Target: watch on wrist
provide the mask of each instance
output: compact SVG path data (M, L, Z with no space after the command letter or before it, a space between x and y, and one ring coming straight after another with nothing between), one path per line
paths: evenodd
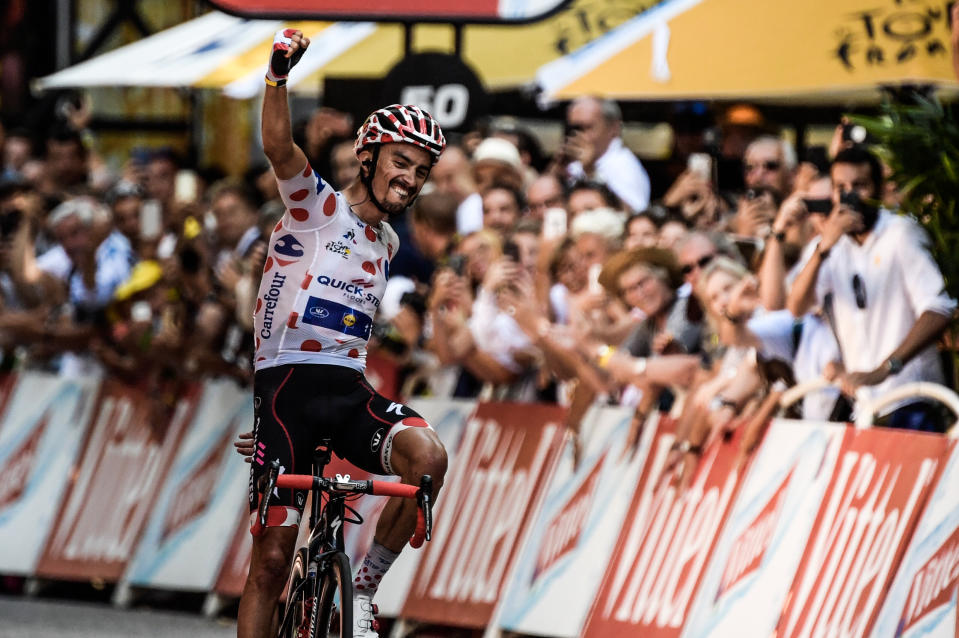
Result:
M781 244L785 242L785 231L780 231L776 232L772 232L771 237Z
M893 375L897 374L903 370L904 364L903 360L897 357L890 356L885 363L885 367L889 374Z

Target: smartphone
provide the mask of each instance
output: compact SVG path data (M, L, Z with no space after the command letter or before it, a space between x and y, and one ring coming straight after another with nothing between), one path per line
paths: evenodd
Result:
M567 212L564 208L548 208L544 213L542 232L543 239L548 241L557 239L566 235L567 231Z
M154 200L148 200L141 206L140 213L140 235L142 239L149 240L156 239L161 235L163 227L162 210L158 201Z
M509 258L516 263L520 263L520 256L519 247L516 243L512 241L507 241L503 247L503 255Z
M809 213L828 214L832 211L833 205L831 198L803 198L803 202L806 208Z
M191 203L196 202L199 192L198 178L196 172L189 170L181 170L176 174L174 186L174 198L177 203Z
M691 153L688 158L687 165L687 169L692 173L704 180L711 181L712 175L712 157L705 153Z
M457 276L463 276L464 272L465 272L466 260L465 256L458 254L449 257L447 261L447 265Z

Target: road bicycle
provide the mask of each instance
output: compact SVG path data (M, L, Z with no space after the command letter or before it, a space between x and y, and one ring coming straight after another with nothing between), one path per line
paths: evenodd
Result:
M432 530L432 481L429 475L423 476L419 486L375 480L355 481L347 476L323 477L322 473L332 456L329 441L323 441L314 454L314 474L280 474L279 461L274 461L261 483L259 509L251 531L256 536L266 529L269 504L275 488L310 490L312 495L309 524L310 532L306 545L298 549L292 564L285 606L281 609L278 636L282 638L326 638L332 636L351 638L353 625L352 608L353 593L350 560L344 549L344 523L363 524L362 516L346 503L366 494L404 497L418 500L418 524L410 543L415 549L430 539Z

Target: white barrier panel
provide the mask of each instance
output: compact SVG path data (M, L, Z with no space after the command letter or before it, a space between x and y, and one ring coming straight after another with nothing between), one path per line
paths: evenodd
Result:
M0 571L13 574L32 575L51 528L57 507L61 500L80 450L97 389L97 380L67 380L49 375L32 373L19 374L10 393L0 429L0 516Z
M456 399L414 399L407 404L421 415L434 429L447 450L450 469L457 462L456 454L467 420L476 408L476 401ZM380 614L384 617L398 617L415 575L417 566L424 553L423 549L415 550L407 546L385 576L379 588L376 599ZM442 512L445 501L442 491L434 510L434 519ZM374 530L372 524L365 530L371 540ZM362 556L351 556L354 568Z
M207 592L211 589L236 524L236 513L246 500L249 467L233 450L232 443L237 434L251 430L253 410L251 393L228 380L206 381L194 418L188 427L137 551L125 578L132 586Z
M786 596L819 509L822 496L830 481L845 427L833 424L778 420L773 422L754 458L710 562L683 631L684 638L704 637L763 638L773 635Z
M959 583L959 448L954 443L948 462L926 507L877 621L872 637L902 636L906 638L952 638L959 634L959 610L957 606L957 587Z
M527 543L521 553L510 585L503 599L499 626L514 632L572 638L579 635L619 534L656 429L657 413L648 421L636 450L627 450L629 430L634 411L630 408L593 408L583 420L583 439L587 441L579 468L574 467L572 446L567 445L547 492Z

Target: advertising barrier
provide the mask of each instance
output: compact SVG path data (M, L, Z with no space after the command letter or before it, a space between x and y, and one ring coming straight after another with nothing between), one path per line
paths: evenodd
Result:
M420 551L404 551L382 583L377 598L381 616L414 622L562 638L635 636L701 638L853 636L931 638L959 635L959 448L956 441L939 435L775 419L755 453L742 458L738 435L708 444L682 487L669 466L677 423L665 415L651 414L635 443L627 443L632 415L627 408L593 406L583 421L580 454L575 457L564 427L565 409L556 406L420 399L409 404L433 425L451 457L444 487L437 504L433 540ZM230 445L238 432L250 430L252 395L231 381L209 380L184 388L173 406L115 379L64 379L37 372L0 376L0 574L120 584L119 593L134 587L209 593L208 614L241 594L248 569L251 545L246 500L248 468ZM354 566L368 550L385 497L364 497L354 503L367 524L347 526L346 541ZM368 474L337 458L325 472L367 479Z
M65 500L57 511L55 528L47 543L36 572L42 577L75 580L101 579L108 582L119 581L135 551L156 497L178 448L185 427L192 419L199 387L188 388L169 414L150 396L113 380L103 380L93 418L80 462Z
M787 594L825 491L830 481L845 428L836 424L776 420L771 425L750 466L727 523L718 542L682 634L684 638L729 636L766 638L773 635Z
M252 396L231 381L223 380L205 383L194 417L187 428L165 484L151 511L151 517L135 557L124 578L131 586L206 592L212 587L226 548L226 541L235 530L235 512L246 503L245 487L248 482L248 466L233 450L231 445L237 434L251 430L253 413Z
M436 533L422 558L402 615L413 620L477 628L487 626L499 600L522 541L539 506L564 442L563 419L566 410L555 406L481 403L467 424L457 452L458 460L451 468L443 497L448 504L438 514L435 525Z
M54 521L55 508L51 505L59 503L66 488L86 430L97 386L93 380L69 380L38 374L22 374L17 379L7 378L5 394L1 388L0 403L6 402L0 434L0 470L4 479L0 482L0 567L2 573L30 575L35 572L37 562Z
M911 638L951 638L959 634L959 611L957 607L957 590L959 586L959 448L953 441L947 463L914 534L895 580L878 617L872 636L878 638L885 636L901 636Z
M730 510L742 475L737 466L738 440L717 441L705 449L688 489L682 490L664 475L670 448L675 439L675 422L662 416L644 471L598 595L595 600L583 635L589 638L628 636L678 637L720 530Z
M583 420L584 457L578 466L574 465L572 446L566 446L530 535L517 563L509 589L503 599L499 626L514 632L574 638L579 635L623 522L656 429L658 415L654 414L647 424L636 450L629 448L627 438L633 414L632 408L593 408Z
M860 430L846 429L832 480L823 498L814 527L789 594L777 632L781 637L798 638L825 635L867 635L870 629L935 481L949 443L945 437L884 429Z

